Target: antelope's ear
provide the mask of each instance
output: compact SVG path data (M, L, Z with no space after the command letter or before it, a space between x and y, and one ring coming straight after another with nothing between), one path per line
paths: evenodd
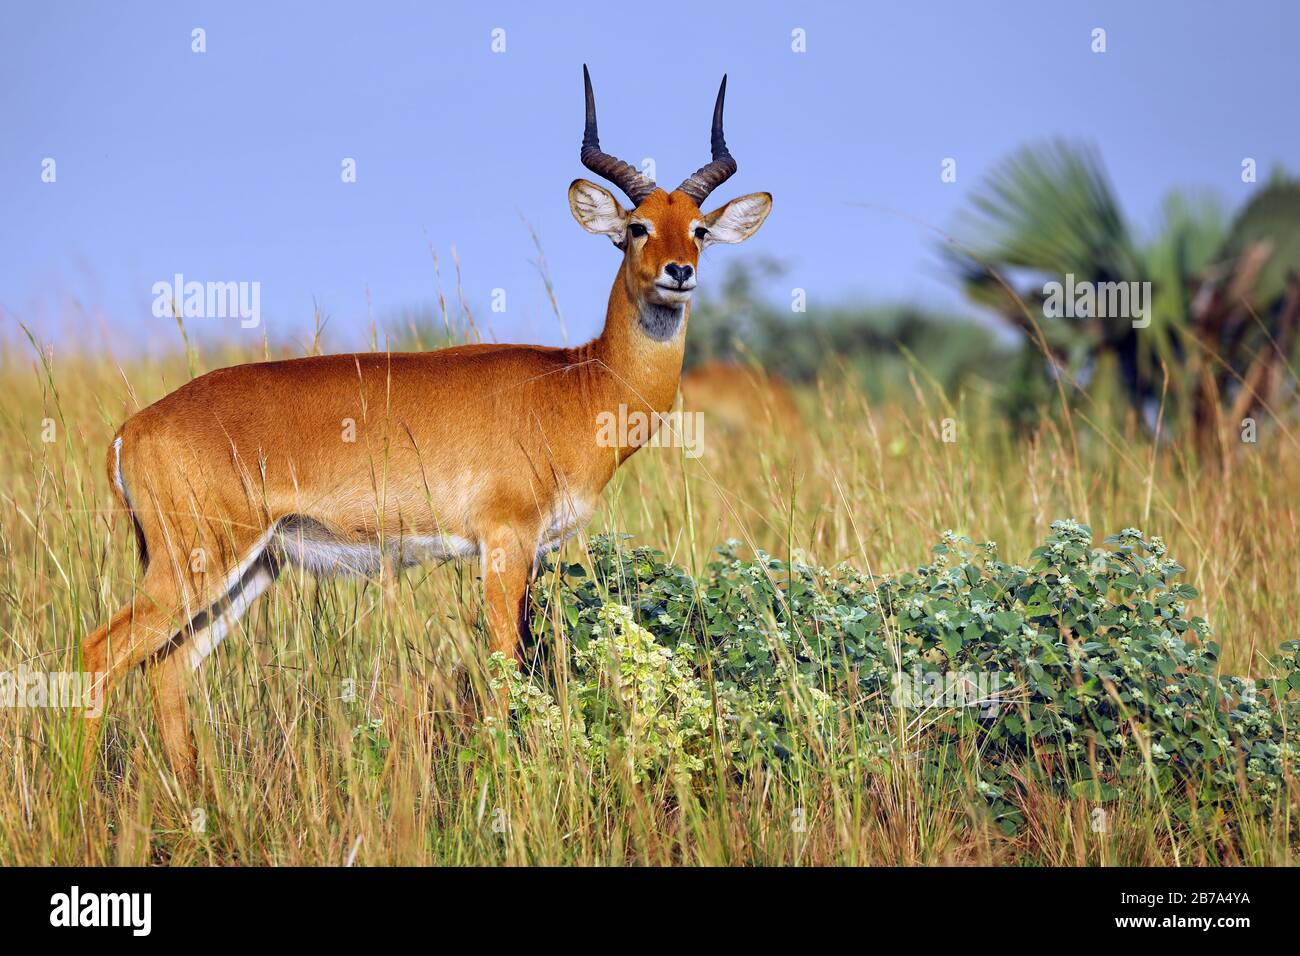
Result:
M703 245L715 243L739 243L753 235L763 223L771 210L772 198L769 193L763 192L738 197L703 217L702 222L708 231Z
M623 246L629 214L608 190L587 180L579 179L570 184L568 195L571 212L578 223L588 232L608 236L616 246Z

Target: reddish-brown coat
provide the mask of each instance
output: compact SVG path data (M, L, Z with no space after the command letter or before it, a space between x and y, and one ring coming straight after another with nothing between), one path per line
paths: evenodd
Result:
M527 589L539 547L553 543L583 524L618 465L638 449L633 443L611 448L598 440L601 413L648 416L670 410L678 392L690 296L656 285L668 263L697 267L702 245L697 228L717 224L718 241L738 242L759 228L771 198L755 193L704 216L690 195L655 190L630 214L604 190L579 180L572 188L597 205L603 228L591 229L592 208L573 211L586 228L612 236L624 252L611 290L603 332L594 341L573 349L520 345L467 345L429 353L361 353L242 365L202 375L130 418L119 432L109 455L109 476L138 531L146 566L140 594L83 642L83 667L102 678L105 693L131 665L149 660L160 726L171 765L184 777L195 770L184 677L191 663L212 647L212 621L235 618L274 578L279 562L266 551L276 530L303 520L328 532L330 545L371 547L409 540L453 540L481 559L487 622L494 649L513 655L524 617ZM643 310L666 299L681 305L680 322L667 337L645 334ZM649 235L633 238L619 229L631 219L649 224ZM97 719L87 720L87 754L95 744Z

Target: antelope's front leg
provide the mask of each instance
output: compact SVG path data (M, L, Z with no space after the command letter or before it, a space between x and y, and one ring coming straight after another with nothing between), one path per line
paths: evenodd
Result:
M517 660L519 643L527 632L527 597L537 551L537 535L518 529L499 529L483 539L482 561L485 604L491 650L501 652L509 658Z
M536 551L535 536L527 536L512 530L495 534L485 540L483 554L485 599L488 627L492 650L501 652L512 659L517 659L519 642L526 632L526 611L527 589L532 573Z

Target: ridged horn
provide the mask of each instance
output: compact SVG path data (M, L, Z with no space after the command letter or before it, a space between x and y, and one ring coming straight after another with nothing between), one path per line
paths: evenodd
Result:
M724 73L717 97L713 114L711 133L711 161L682 182L678 189L691 197L697 204L701 204L714 189L734 174L739 167L726 146L723 131L723 112L727 78Z
M639 205L644 199L658 188L655 184L633 166L601 150L599 143L594 95L588 69L584 63L583 69L585 93L585 126L580 158L583 165L596 174L612 183L625 193L635 206Z

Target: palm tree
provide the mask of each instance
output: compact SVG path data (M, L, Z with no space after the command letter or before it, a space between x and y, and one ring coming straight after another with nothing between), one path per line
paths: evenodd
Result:
M970 300L990 308L1024 334L1025 373L1059 382L1070 400L1108 390L1120 392L1150 425L1162 401L1168 414L1190 423L1200 438L1219 435L1235 416L1270 410L1294 395L1294 376L1283 375L1295 344L1300 292L1295 283L1300 259L1300 183L1276 175L1229 224L1214 197L1175 191L1166 198L1154 238L1142 242L1125 218L1096 151L1059 141L1020 149L988 178L962 217L958 233L979 238L950 245L944 249ZM1056 316L1045 308L1047 282L1064 282L1071 275L1075 283L1150 282L1149 324L1100 314ZM1166 395L1165 372L1169 372L1172 394Z

